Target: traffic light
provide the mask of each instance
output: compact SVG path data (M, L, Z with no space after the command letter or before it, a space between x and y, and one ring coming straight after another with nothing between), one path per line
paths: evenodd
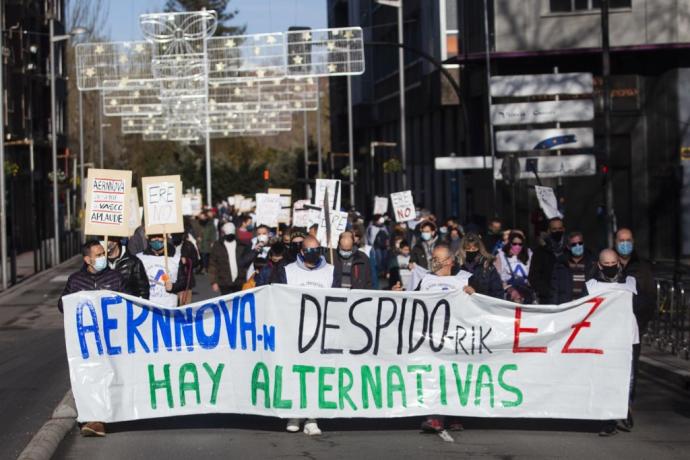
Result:
M263 174L263 180L267 182L270 180L270 173L269 169L264 169Z

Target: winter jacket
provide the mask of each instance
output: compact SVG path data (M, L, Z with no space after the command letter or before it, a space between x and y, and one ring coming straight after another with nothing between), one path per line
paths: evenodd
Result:
M428 242L420 241L412 248L411 253L411 263L414 263L426 269L429 269L430 257L427 257L427 252L424 248L429 248L429 253L430 255L438 239L435 238Z
M247 279L247 270L254 260L257 254L256 252L251 250L250 247L242 243L236 239L236 260L238 272L234 282L231 277L229 259L224 239L214 242L210 255L208 273L209 282L233 290L241 290L243 284Z
M534 289L538 299L538 302L544 304L548 302L551 294L551 285L553 270L558 259L564 252L562 247L555 245L550 239L546 239L546 244L540 246L535 249L532 258L528 278L530 286Z
M351 273L351 289L373 289L372 285L371 270L369 258L361 251L355 250L351 257L352 262ZM334 267L334 287L342 287L343 267L344 260L336 250L333 263Z
M656 286L653 276L651 264L647 261L641 259L634 251L628 263L624 268L622 272L624 276L631 276L636 279L639 300L636 306L634 303L634 313L636 317L641 334L645 332L649 321L653 319L656 313L657 306Z
M201 230L199 246L199 253L210 253L212 249L212 245L217 241L218 237L218 233L214 224L213 221L207 221L206 223L200 226Z
M574 296L573 289L573 274L570 265L570 252L568 251L561 257L557 259L552 274L549 297L545 299L543 303L555 304L567 303L579 297ZM586 248L583 257L585 281L590 279L596 266L596 261L595 256ZM586 296L586 289L585 289L580 297Z
M107 267L99 273L92 273L88 271L88 267L85 263L80 270L70 275L64 288L59 301L58 306L59 311L63 313L63 308L62 297L74 293L84 291L109 290L111 291L125 293L125 281L120 273Z
M148 278L145 267L139 258L130 254L122 247L121 253L121 257L115 260L112 269L118 272L122 275L125 285L125 292L134 296L149 299L150 291L150 287Z
M474 264L463 264L459 269L472 273L468 283L477 293L501 299L504 297L504 292L501 279L492 261L480 256Z

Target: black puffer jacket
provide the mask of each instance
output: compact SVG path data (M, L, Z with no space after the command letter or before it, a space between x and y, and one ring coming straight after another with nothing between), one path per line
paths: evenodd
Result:
M492 259L487 259L481 255L474 264L463 264L460 268L473 274L469 279L468 283L477 293L496 298L502 299L504 295L501 279L493 263Z
M121 274L125 283L125 292L134 296L149 299L150 291L150 287L148 277L144 266L141 260L137 257L130 254L125 250L120 258L116 260L113 269Z
M116 292L125 292L125 283L122 276L119 272L112 270L108 267L97 273L93 273L89 272L86 263L80 270L70 275L64 288L59 301L58 306L59 312L63 311L62 297L74 293L82 291L108 290Z

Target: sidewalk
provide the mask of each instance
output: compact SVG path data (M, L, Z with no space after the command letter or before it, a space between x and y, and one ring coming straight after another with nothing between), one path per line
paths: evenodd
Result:
M640 371L646 374L650 377L656 380L661 380L674 389L686 392L690 397L690 360L686 360L670 353L660 351L649 345L643 345L640 360Z

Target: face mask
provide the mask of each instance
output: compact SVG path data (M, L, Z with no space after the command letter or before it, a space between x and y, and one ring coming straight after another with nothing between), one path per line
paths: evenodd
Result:
M96 272L100 272L106 268L108 263L107 260L106 256L100 256L102 257L98 257L94 260L93 267Z
M430 232L422 232L421 235L422 240L427 241L431 240L432 238L432 233Z
M172 241L174 246L178 246L182 244L183 242L183 237L178 235L174 235L173 237L172 235Z
M270 240L269 239L268 235L262 234L257 236L257 241L261 243L266 243Z
M448 230L447 227L442 227L439 229L440 233L445 234L447 234Z
M235 241L235 237L236 238L234 234L229 234L224 236L225 241L230 242L231 242Z
M622 242L618 242L616 248L618 253L623 256L630 256L633 251L633 242L631 241L620 241Z
M474 251L470 252L466 252L466 262L470 264L474 263L474 262L479 254L479 251Z
M601 271L603 275L607 278L611 279L617 276L619 271L619 267L617 266L606 266L601 268Z
M580 245L575 245L570 248L571 254L576 257L579 257L583 255L584 251L584 245L582 244L578 244Z
M377 224L380 225L384 225L385 221L385 219L384 218L380 218L379 220L378 218Z
M290 246L290 251L294 254L300 253L302 244L301 242L292 242L294 243L290 243L289 248Z
M461 238L457 235L451 235L451 237L450 237L452 241L456 241L460 239Z
M150 248L155 251L159 251L164 248L164 244L162 240L153 240L149 242L149 244Z
M348 251L343 250L339 250L339 253L342 258L348 259L352 256L353 252L352 250Z
M444 267L445 260L441 260L435 261L437 260L432 260L430 263L430 270L432 273L436 273L443 269Z
M318 249L317 251L305 251L302 255L304 262L305 262L311 265L316 265L319 261L321 257L320 251L319 253Z
M552 232L550 235L551 239L555 242L559 242L562 238L564 233L562 232Z

